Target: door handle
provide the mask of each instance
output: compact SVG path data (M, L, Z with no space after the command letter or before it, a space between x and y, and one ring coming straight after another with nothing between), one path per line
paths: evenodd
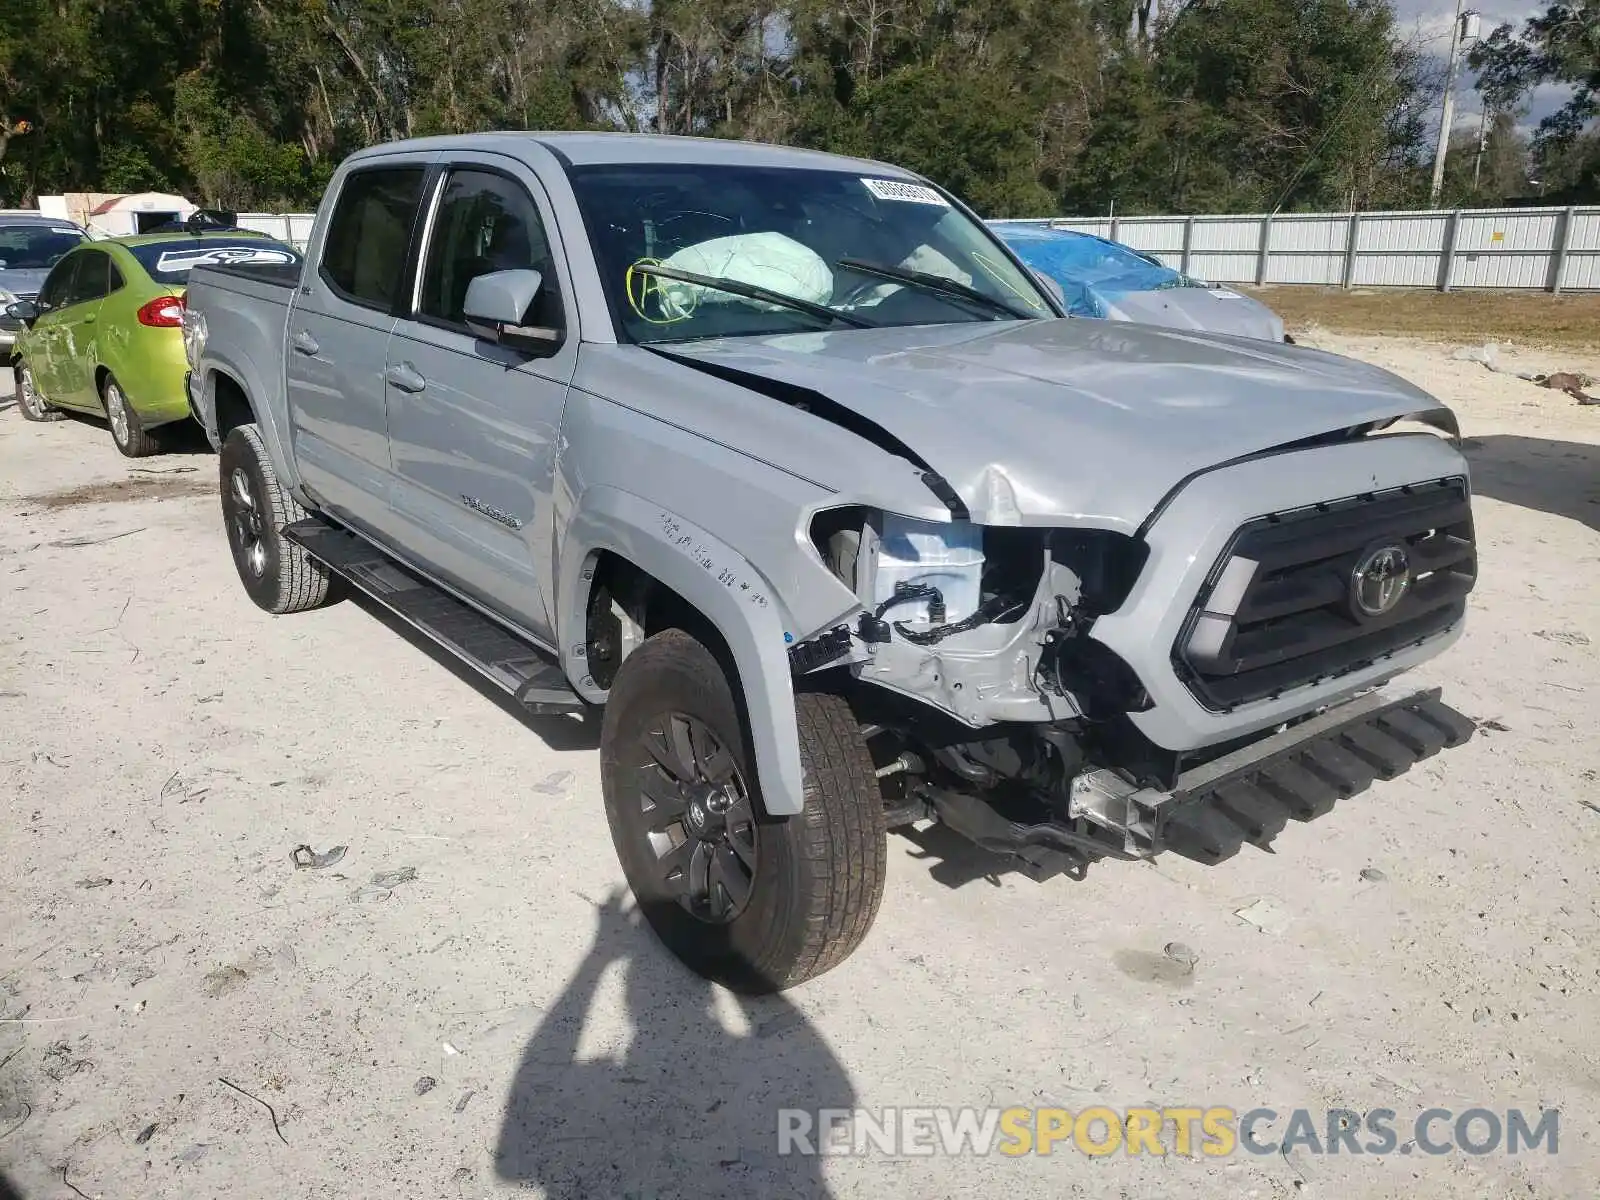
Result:
M293 335L291 342L293 349L297 352L307 355L316 355L320 350L320 345L308 331L302 330Z
M404 362L386 368L385 380L391 386L403 392L418 393L424 390L427 380L408 363Z

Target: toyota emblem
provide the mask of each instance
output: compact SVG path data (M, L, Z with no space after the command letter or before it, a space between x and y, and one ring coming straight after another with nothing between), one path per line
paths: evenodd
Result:
M1352 572L1350 587L1351 600L1358 614L1372 619L1393 613L1408 592L1412 581L1411 567L1406 547L1398 544L1384 544L1363 554Z

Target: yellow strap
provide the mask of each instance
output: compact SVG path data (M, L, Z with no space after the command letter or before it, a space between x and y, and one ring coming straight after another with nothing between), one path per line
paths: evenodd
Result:
M644 305L653 298L658 309L666 313L664 280L648 274L638 274L635 269L640 266L658 266L663 265L659 259L644 257L630 265L625 274L625 291L632 311L641 319L653 325L672 325L692 318L699 303L691 291L683 313L677 316L663 315L654 318L644 311Z

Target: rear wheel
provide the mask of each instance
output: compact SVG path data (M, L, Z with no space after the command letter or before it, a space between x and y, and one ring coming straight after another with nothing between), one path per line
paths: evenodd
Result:
M18 368L15 378L17 406L19 411L25 420L36 422L58 421L64 418L65 414L51 407L37 388L30 366L24 361Z
M625 874L645 916L664 943L697 972L743 992L775 991L797 985L835 966L861 943L874 919L883 891L887 852L882 800L871 757L847 703L836 695L804 694L796 697L805 785L805 812L781 819L764 816L747 737L727 674L711 651L684 631L669 630L649 638L623 661L608 695L602 729L602 773L607 818Z
M114 376L107 374L102 389L102 397L115 445L124 456L136 458L148 456L158 452L160 446L156 437L144 429L135 411Z
M307 512L279 483L257 426L245 423L230 430L219 454L221 505L236 569L248 595L262 610L280 615L319 607L329 599L330 581L328 569L283 535L284 526L307 517Z

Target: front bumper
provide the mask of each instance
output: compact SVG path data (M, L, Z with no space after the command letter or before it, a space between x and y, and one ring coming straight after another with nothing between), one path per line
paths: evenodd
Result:
M1476 729L1473 721L1441 702L1439 688L1398 695L1380 690L1346 703L1182 773L1171 791L1134 787L1112 771L1092 771L1074 780L1069 813L1123 837L1125 853L1143 857L1169 849L1207 863L1231 856L1245 842L1267 845L1290 819L1309 820L1330 810L1337 801L1365 790L1377 779L1391 780L1440 750L1464 744Z
M963 792L936 790L928 798L941 821L989 851L1011 856L1021 872L1037 881L1066 871L1079 876L1096 858L1147 859L1167 850L1210 865L1225 860L1247 843L1266 848L1291 819L1308 821L1329 811L1337 802L1365 790L1377 779L1391 780L1441 749L1463 745L1476 729L1473 721L1441 702L1438 689L1405 694L1376 691L1326 711L1182 773L1171 791L1136 786L1114 771L1102 769L1086 772L1073 780L1066 818L1025 825L1008 819L980 797Z

